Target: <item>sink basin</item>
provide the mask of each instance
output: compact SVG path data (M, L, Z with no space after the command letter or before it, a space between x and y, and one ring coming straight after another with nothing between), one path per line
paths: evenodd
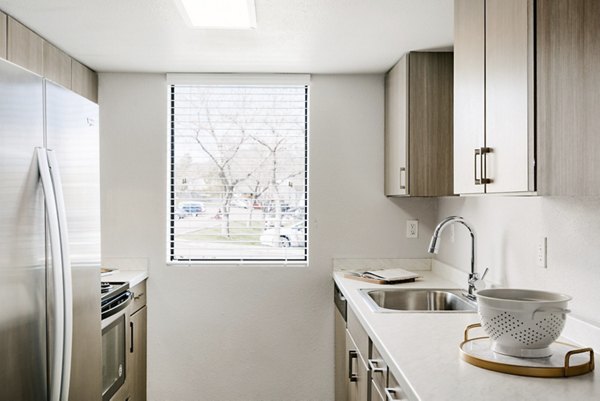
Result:
M461 290L439 289L410 289L388 288L379 290L375 289L361 289L362 294L369 306L376 312L472 312L476 312L477 308L476 303L469 300L463 295Z

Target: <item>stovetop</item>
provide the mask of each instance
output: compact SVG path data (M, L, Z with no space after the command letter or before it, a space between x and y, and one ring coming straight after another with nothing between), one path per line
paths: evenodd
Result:
M107 302L123 293L129 289L129 282L101 282L101 304L105 304Z

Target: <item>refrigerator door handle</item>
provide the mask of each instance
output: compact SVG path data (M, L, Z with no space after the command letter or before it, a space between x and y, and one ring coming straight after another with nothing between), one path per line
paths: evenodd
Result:
M37 159L41 182L44 194L50 240L50 247L53 267L52 272L52 277L54 289L53 307L52 312L55 320L52 341L52 345L53 359L50 368L50 401L59 401L61 393L61 386L63 379L64 338L65 320L63 268L62 266L63 258L60 240L60 231L58 221L58 215L55 195L49 163L46 149L42 148L36 148Z
M55 197L62 259L62 273L64 296L64 336L63 363L61 401L68 401L68 396L69 392L72 354L73 324L73 298L72 277L69 247L68 228L66 214L66 210L60 173L55 151L48 149L47 151L48 159Z

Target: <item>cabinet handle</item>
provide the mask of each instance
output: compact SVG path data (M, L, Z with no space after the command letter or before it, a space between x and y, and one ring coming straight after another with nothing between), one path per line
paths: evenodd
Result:
M130 353L133 353L134 351L134 323L132 322L130 322Z
M354 359L357 359L358 355L357 351L353 350L349 350L349 358L348 373L348 377L350 382L357 382L358 380L358 375L354 373L353 372L353 363L352 363Z
M373 372L379 372L383 373L387 370L384 368L380 367L376 367L376 364L378 364L381 362L380 360L368 359L368 363L370 371Z
M492 148L486 147L483 147L474 149L474 181L475 185L479 185L488 184L493 181L487 177L486 164L485 162L487 158L487 154L492 152ZM481 178L477 179L477 155L480 159L480 170Z
M138 295L134 295L134 299L136 300L142 297L144 294L143 292L139 293Z
M402 189L406 189L406 183L405 185L406 179L406 169L405 167L401 167L400 169L399 176L399 188ZM405 177L404 181L403 182L403 176ZM404 182L404 184L402 183Z
M395 396L398 392L397 390L390 388L385 388L384 390L386 397L386 401L402 401L402 399L400 398L395 398Z

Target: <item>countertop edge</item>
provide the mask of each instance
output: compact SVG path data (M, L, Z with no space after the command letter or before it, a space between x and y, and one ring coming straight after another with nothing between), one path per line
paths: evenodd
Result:
M117 270L112 272L112 274L101 277L101 280L107 282L129 282L130 288L135 286L148 279L149 277L148 272L144 270Z

